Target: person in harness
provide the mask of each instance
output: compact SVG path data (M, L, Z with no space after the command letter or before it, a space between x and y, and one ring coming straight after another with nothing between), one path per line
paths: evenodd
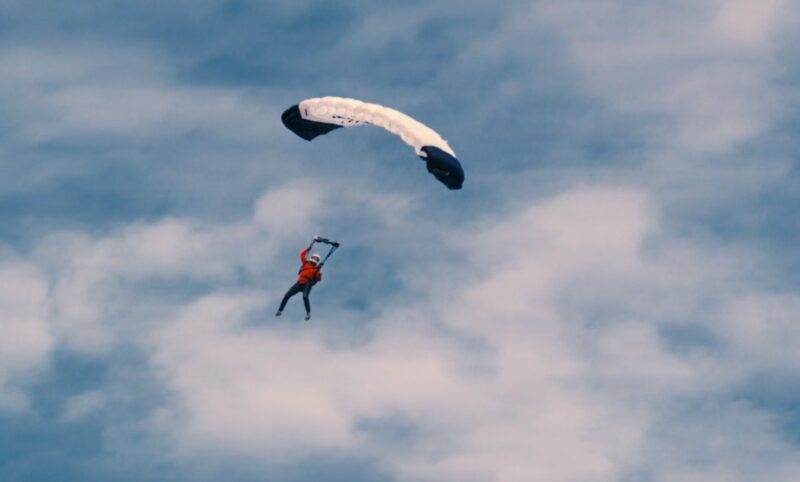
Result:
M322 279L322 273L321 271L324 261L320 262L320 255L316 253L307 258L308 253L313 247L316 242L323 242L332 246L332 247L325 260L338 248L338 243L327 240L316 235L311 244L300 252L301 265L296 283L290 287L284 296L275 315L276 317L281 315L289 299L298 293L302 293L304 306L306 311L305 321L310 319L310 304L309 297L312 287Z

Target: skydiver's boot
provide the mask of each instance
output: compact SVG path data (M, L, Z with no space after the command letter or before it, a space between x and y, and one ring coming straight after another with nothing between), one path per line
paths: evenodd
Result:
M281 309L280 311L279 309L275 314L276 317L280 317L282 313Z
M306 317L305 315L305 319L306 321L310 320L311 317L310 312L307 312Z

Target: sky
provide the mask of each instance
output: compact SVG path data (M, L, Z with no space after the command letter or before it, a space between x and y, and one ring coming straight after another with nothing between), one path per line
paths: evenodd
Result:
M549 482L800 481L800 318L799 192L800 6L788 0L558 0L325 2L318 0L0 1L0 481L18 481ZM408 145L375 127L347 128L307 143L282 127L279 114L302 99L328 95L352 97L397 108L443 133L467 173L463 191L449 191L429 175ZM284 292L295 281L299 252L316 233L342 241L312 293L312 320L304 322L301 299L293 298L281 318L272 316Z

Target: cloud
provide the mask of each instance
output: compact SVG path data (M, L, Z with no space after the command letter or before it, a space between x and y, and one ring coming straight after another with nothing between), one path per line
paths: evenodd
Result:
M0 53L0 61L6 65L12 74L3 78L2 91L15 94L6 96L6 102L26 121L18 125L22 138L31 143L52 141L117 137L124 140L137 139L161 140L194 132L199 132L241 142L256 141L265 135L278 112L257 105L249 101L245 93L209 87L176 86L169 79L175 75L157 54L129 48L97 48L89 50L64 46L61 52L30 48L6 49Z
M769 39L780 27L780 13L785 3L780 1L760 2L750 0L733 2L673 2L668 5L651 2L635 4L615 1L593 2L543 2L532 7L530 17L540 20L535 24L551 29L564 40L570 60L582 76L581 82L586 91L605 100L610 109L637 117L648 116L659 129L652 132L651 141L664 148L678 143L679 148L710 153L726 152L743 142L752 140L765 133L784 112L781 92L771 80L775 66L770 57L773 47Z
M728 42L746 48L769 48L770 36L776 32L776 25L781 21L780 16L786 11L787 3L783 0L754 1L750 0L735 0L733 1L718 1L717 5L719 10L714 20L715 31Z
M92 390L69 398L66 403L62 415L62 421L69 423L76 423L81 421L91 414L103 408L106 402L104 394L100 391Z
M314 228L312 221L320 218L325 215L325 208L323 202L323 186L308 183L289 185L266 192L257 200L253 217L254 224L277 236L287 239L306 237Z
M162 310L169 310L173 301L159 296L169 293L180 298L192 298L214 287L227 286L234 290L245 280L250 283L254 278L281 273L274 265L277 254L298 249L298 239L303 243L328 223L324 219L338 206L358 211L364 220L377 220L392 226L397 216L410 211L407 197L376 193L370 190L336 194L343 186L304 181L275 186L256 199L250 215L216 224L190 218L167 217L151 222L133 222L100 236L66 232L54 233L41 239L32 250L31 263L49 276L41 282L50 284L44 300L48 310L48 329L63 346L87 353L105 354L141 331L137 318L154 316ZM148 292L148 286L156 284L160 291ZM334 197L338 204L330 204Z
M750 293L731 300L725 305L725 311L720 324L714 327L715 332L731 344L742 358L759 367L764 371L785 371L788 367L797 366L799 361L797 351L792 349L798 338L797 320L800 298L792 293ZM770 346L769 350L763 349Z
M43 274L34 264L5 259L0 261L0 338L0 413L25 411L29 408L26 388L30 386L32 380L47 367L54 340L48 323L49 311L51 304L47 280Z
M224 280L231 276L236 267L227 256L234 252L233 247L249 235L233 224L225 233L209 231L182 221L166 219L152 225L143 224L130 226L105 238L95 239L79 235L59 234L46 239L38 248L39 257L54 274L53 291L53 330L62 342L82 350L103 351L113 348L115 341L115 331L119 328L114 322L113 300L124 293L126 284L134 284L145 279L212 279Z
M752 444L788 455L793 449L770 423L769 414L729 398L755 374L794 362L787 348L800 341L791 321L798 302L795 295L770 293L760 288L758 256L741 246L711 247L675 236L664 227L660 203L643 189L624 185L576 185L548 197L522 200L504 216L483 216L459 228L431 225L423 232L407 232L425 205L400 194L353 191L326 203L341 187L304 182L275 187L258 198L250 215L221 225L174 218L135 223L101 236L63 233L41 240L27 269L15 268L8 276L25 274L35 288L38 271L52 278L24 308L47 303L53 340L35 352L28 367L44 361L53 344L95 357L113 358L113 347L134 347L147 355L147 368L161 385L166 399L146 415L137 430L173 449L168 457L188 465L212 452L220 465L231 459L268 467L300 462L318 452L368 457L383 471L401 480L612 480L642 470L666 481L670 475L723 477L739 462L779 480L791 480L797 469L781 456L768 464L720 427L735 419L752 430ZM292 251L297 236L324 217L346 218L355 211L363 222L380 222L379 234L353 233L351 244L358 250L359 239L394 244L412 256L396 268L401 282L366 327L347 323L355 314L340 302L327 303L321 319L305 325L263 318L265 307L279 296L280 269L264 291L240 273L262 276L279 253ZM77 424L109 404L108 394L99 387L70 396L60 412L63 423ZM722 446L688 445L703 457L724 457L713 469L697 469L680 441L695 429L721 437ZM704 335L693 344L672 346L671 335L689 326ZM340 283L322 288L345 299L364 290L363 284ZM708 401L724 409L695 414L681 410L682 404ZM651 454L670 450L676 462L665 466ZM291 216L276 208L291 205Z
M728 341L730 336L758 353L775 342L762 343L726 320L743 287L758 296L758 289L741 284L742 251L713 252L671 238L659 229L658 205L640 190L620 187L580 187L561 193L502 220L486 221L470 250L462 282L442 285L432 277L443 265L414 266L418 277L428 279L428 296L384 309L365 343L333 345L327 320L294 326L263 321L254 327L248 320L263 304L257 293L215 294L192 301L162 323L151 339L154 364L174 398L154 425L173 440L186 460L219 446L255 461L301 460L304 454L337 450L370 455L401 480L614 480L636 470L655 470L657 481L679 472L690 478L714 473L694 468L680 445L667 445L675 454L675 464L665 467L646 457L689 425L718 434L726 445L724 465L741 458L779 480L790 480L791 464L766 465L734 440L737 435L716 430L733 413L754 430L754 442L791 452L759 411L739 406L725 394L765 366ZM672 350L668 332L686 324L704 327L720 348L701 345L687 352ZM687 400L711 400L727 408L719 414L670 413ZM403 420L405 437L391 438L392 420ZM783 340L798 340L800 332L780 324ZM691 445L702 456L715 457L712 447ZM718 337L717 318L731 334ZM703 305L710 304L711 316L702 315ZM325 319L346 315L333 311ZM667 432L654 437L653 428Z
M799 473L794 425L798 299L791 280L774 271L788 256L757 248L750 232L731 233L722 227L788 209L757 204L763 192L793 172L772 131L786 113L787 87L774 79L784 69L774 61L793 9L784 1L628 2L605 0L492 4L479 2L327 9L309 2L257 7L244 2L204 2L187 14L183 4L155 15L133 6L52 10L44 28L18 15L0 58L8 68L0 80L4 158L9 164L3 213L20 221L0 269L0 404L6 414L36 413L40 426L18 418L9 438L28 436L45 442L25 453L39 467L68 468L90 480L99 463L121 479L171 479L292 480L388 480L795 480ZM396 105L443 129L465 161L471 186L457 195L439 190L419 165L411 167L376 133L303 142L288 135L277 120L281 109L321 88ZM316 316L308 325L292 318L297 299L280 321L270 312L296 272L296 252L315 231L344 241L312 297ZM63 439L88 433L94 441L64 453ZM70 462L45 464L52 451ZM73 373L66 388L51 378Z

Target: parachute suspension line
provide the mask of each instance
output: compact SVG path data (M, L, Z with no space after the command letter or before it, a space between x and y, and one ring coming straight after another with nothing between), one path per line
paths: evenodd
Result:
M338 248L340 244L336 241L325 238L319 236L315 236L314 241L330 245L331 247L329 251L323 260L319 263L320 269L328 259Z
M320 264L320 268L322 267L331 255L335 252L339 245L337 242L336 244L332 244L330 250Z

